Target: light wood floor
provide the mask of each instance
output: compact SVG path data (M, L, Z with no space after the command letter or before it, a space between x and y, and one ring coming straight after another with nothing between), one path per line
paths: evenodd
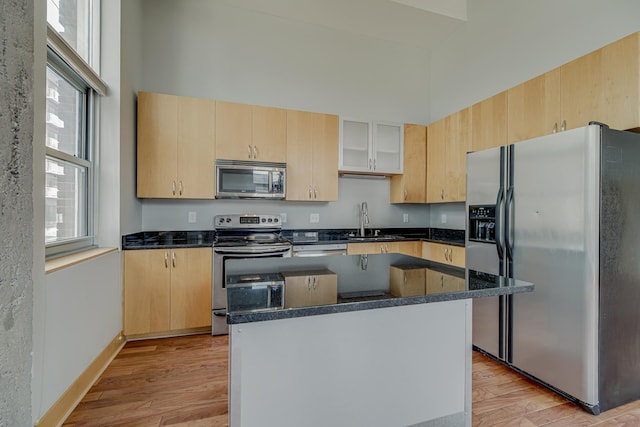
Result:
M128 343L68 419L64 426L227 426L228 338L199 335L193 336L140 341ZM517 426L521 427L542 426L554 427L565 426L595 426L602 427L621 426L640 427L640 401L608 411L598 416L593 416L566 400L481 354L473 352L473 426Z

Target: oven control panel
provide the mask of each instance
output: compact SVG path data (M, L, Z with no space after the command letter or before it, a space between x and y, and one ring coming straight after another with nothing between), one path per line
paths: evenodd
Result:
M250 214L229 214L227 215L216 215L214 218L214 226L216 229L231 228L247 228L251 229L256 228L281 228L282 220L280 215Z

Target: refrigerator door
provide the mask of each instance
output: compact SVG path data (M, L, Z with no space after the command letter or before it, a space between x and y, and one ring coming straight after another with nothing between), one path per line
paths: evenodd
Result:
M500 164L504 162L505 148L501 147L468 154L467 158L466 241L466 259L467 273L471 270L497 275L504 273L501 269L501 263L502 255L499 255L496 244L480 239L473 240L469 216L471 206L494 206L496 210L495 214L499 221L503 205L495 206L502 186L502 199L504 199L504 167ZM504 326L502 320L500 296L474 299L473 304L473 320L472 339L473 345L496 357L504 358L504 333L500 333ZM501 233L496 228L494 232L498 245L503 245Z
M513 229L508 238L513 248L513 277L530 282L535 285L534 293L513 295L512 354L512 365L561 391L589 405L597 405L597 310L598 286L599 126L590 126L518 143L512 146L514 198L507 212L513 222Z

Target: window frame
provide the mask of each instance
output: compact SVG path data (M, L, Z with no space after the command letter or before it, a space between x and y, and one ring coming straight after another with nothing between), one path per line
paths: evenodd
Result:
M79 115L81 129L77 137L81 138L81 155L76 156L48 146L46 141L42 141L45 147L45 160L41 167L46 168L46 159L65 162L84 169L86 173L86 187L83 191L86 228L86 235L49 242L45 242L45 255L47 259L97 247L98 205L99 201L98 184L98 158L99 148L98 134L100 97L107 95L107 86L97 73L66 41L51 25L47 22L47 61L46 66L83 94ZM90 0L90 44L89 60L94 64L99 64L99 56L100 31L99 18L100 0ZM46 186L46 182L41 183Z

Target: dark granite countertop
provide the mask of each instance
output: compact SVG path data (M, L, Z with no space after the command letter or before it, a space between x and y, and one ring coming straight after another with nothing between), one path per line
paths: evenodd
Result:
M469 279L464 279L466 270L399 254L377 254L373 255L341 255L312 258L276 258L246 261L227 260L227 281L234 284L227 286L228 308L227 323L236 324L399 306L512 294L532 291L535 286L526 282L469 271ZM320 280L307 279L314 276ZM258 282L254 287L251 282Z
M366 233L372 233L377 230L381 236L396 236L400 239L393 239L388 241L401 240L414 240L429 241L459 246L465 246L465 230L459 230L432 228L380 228L380 229L368 229ZM361 243L362 241L348 238L351 236L357 237L358 230L354 229L297 229L295 230L283 230L283 235L297 245L313 245L339 243Z
M122 236L122 250L128 250L138 249L207 247L212 246L215 236L215 230L199 230L197 231L148 231L135 233ZM378 228L380 235L394 236L398 237L387 241L401 240L412 240L429 241L459 246L465 246L465 230L459 230L429 228ZM349 239L350 235L356 237L358 229L290 229L282 231L284 237L296 245L316 245L340 243L359 243L363 241ZM367 231L372 233L373 229Z
M143 249L170 248L180 248L211 247L216 233L212 230L204 230L202 231L152 231L135 233L122 236L122 250Z

